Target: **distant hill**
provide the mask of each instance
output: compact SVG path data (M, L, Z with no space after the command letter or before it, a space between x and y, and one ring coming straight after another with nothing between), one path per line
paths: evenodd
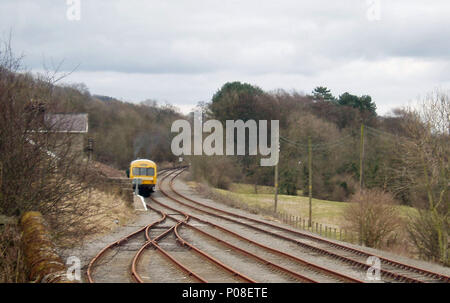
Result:
M103 101L112 101L116 100L116 101L118 100L112 97L100 95L93 95L93 97L99 99Z

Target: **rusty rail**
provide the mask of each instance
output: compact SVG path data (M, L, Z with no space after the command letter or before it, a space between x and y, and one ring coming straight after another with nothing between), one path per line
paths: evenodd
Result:
M119 246L123 243L128 241L129 239L134 237L147 229L147 227L153 225L154 223L147 225L131 233L124 237L120 238L120 239L109 244L97 253L97 255L92 258L88 265L86 273L87 279L89 283L94 283L92 276L93 269L95 265L101 258L106 252L112 249L117 246Z
M186 222L181 222L180 220L181 225L184 225L210 238L231 248L236 251L251 257L257 260L266 265L271 266L281 271L285 272L294 277L304 282L317 283L317 281L311 279L288 269L282 266L276 264L270 261L260 257L257 255L236 246L228 242L202 230ZM182 212L173 208L164 205L158 201L154 200L154 202L162 206L178 212L183 213ZM187 243L180 237L179 238L183 244ZM153 207L149 205L150 208L154 209ZM176 220L175 218L172 219Z
M257 246L283 257L287 257L295 262L314 270L346 282L351 282L362 283L363 281L354 278L331 270L307 261L287 253L267 246L252 240L219 225L213 223L202 219L191 214L189 217L223 231L242 240ZM296 273L295 273L286 268L282 268L282 267L258 256L242 249L238 248L231 244L210 234L200 230L194 226L187 223L183 224L194 229L212 238L217 240L230 247L248 255L254 258L258 258L264 263L287 273L306 282L317 282L307 277ZM168 209L187 215L183 212L179 210L162 203L151 197L154 202ZM166 193L161 187L161 185L165 178L163 178L160 187L160 192L167 197L183 205L184 203ZM148 207L152 207L149 204Z
M148 205L153 210L160 213L162 219L155 223L147 226L145 232L147 241L136 254L132 262L132 275L136 281L142 283L142 279L137 271L137 265L142 254L145 249L151 246L153 246L160 252L184 271L190 276L192 276L200 282L207 283L208 281L180 262L159 246L157 242L174 229L178 242L183 246L187 246L193 250L202 257L231 273L232 275L237 276L246 282L255 283L256 281L230 267L196 247L187 241L181 238L177 230L178 226L189 221L189 215L184 214L184 220L179 220L167 215L167 214ZM149 235L149 230L155 225L164 221L168 217L169 217L176 222L176 225L165 231L154 239L151 239Z
M153 224L147 226L145 230L145 234L147 241L139 250L134 257L132 261L131 270L132 276L139 284L144 282L141 277L137 271L137 266L142 255L145 249L151 246L153 246L162 254L172 262L178 266L181 270L185 272L190 276L194 277L197 280L202 283L207 283L206 279L197 274L188 267L177 260L171 255L159 246L157 243L158 240L164 237L172 231L176 227L173 226L162 233L154 239L151 239L149 235L149 231L153 226L162 222L167 218L166 214L160 211L160 215L163 217L158 221Z
M171 190L176 194L186 200L209 209L234 217L247 220L274 228L291 233L320 242L325 243L333 247L354 253L358 255L371 256L369 253L341 244L337 243L311 235L253 218L237 214L207 205L203 203L194 200L180 193L173 188L173 180L185 170L183 169L178 172L170 181L169 185ZM369 268L370 266L366 264L350 258L342 256L318 247L307 244L292 238L257 227L249 224L213 213L193 206L189 204L178 201L181 204L201 212L249 227L250 228L293 242L301 246L322 254L332 257L361 268ZM385 258L376 255L383 262L401 269L405 269L415 273L419 273L428 277L433 277L445 282L449 282L450 278L447 276L422 269ZM381 269L381 273L385 276L400 281L415 283L423 283L422 281L396 273L387 270ZM161 190L163 194L167 195Z

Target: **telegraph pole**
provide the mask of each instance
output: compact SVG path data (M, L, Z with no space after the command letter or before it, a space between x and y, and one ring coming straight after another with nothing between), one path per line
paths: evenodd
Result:
M364 155L364 125L362 122L361 126L361 130L360 147L360 181L359 179L360 187L360 193L362 193L363 187L363 175ZM359 244L362 245L362 226L360 223L359 234Z
M274 185L275 189L274 206L274 211L275 213L277 212L277 208L278 190L278 162L275 166L275 176Z
M274 206L274 210L275 214L277 212L278 194L278 189L279 183L278 185L279 174L278 170L279 166L280 156L280 146L279 135L276 139L277 149L276 148L277 156L276 154L277 160L275 167L274 185L275 189ZM273 141L272 144L274 144Z
M308 168L309 174L308 172L309 178L309 185L308 189L309 195L309 217L308 226L311 227L312 225L312 151L311 142L311 138L309 135L308 140Z
M92 161L93 147L94 140L91 138L89 138L88 141L88 145L87 149L88 153L88 161L90 162Z
M360 191L362 191L363 187L363 175L364 157L364 152L365 154L364 145L364 125L362 122L361 126L360 145L360 181L359 179L360 187Z

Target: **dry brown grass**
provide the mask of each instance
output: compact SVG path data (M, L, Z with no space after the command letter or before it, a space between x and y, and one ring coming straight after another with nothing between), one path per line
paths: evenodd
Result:
M18 226L14 224L10 224L6 225L0 225L0 283L21 283L26 282L26 271L23 258L23 252L20 243L20 232Z
M118 226L124 225L135 217L135 212L116 192L106 192L94 189L81 195L77 204L79 204L82 199L85 209L83 218L78 218L81 222L85 231L87 232L82 239L78 238L78 226L68 226L63 236L57 239L60 246L66 247L76 245L85 240L88 240L96 236L110 232L112 230ZM71 217L65 219L69 221L78 220L75 218L69 218ZM67 201L68 205L72 203L72 201Z

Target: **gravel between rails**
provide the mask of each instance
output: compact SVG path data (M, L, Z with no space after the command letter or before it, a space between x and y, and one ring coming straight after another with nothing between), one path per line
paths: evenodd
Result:
M110 283L133 282L130 273L130 261L139 249L145 242L145 238L143 232L120 246L117 246L108 251L102 256L93 268L92 278L97 283Z
M233 275L217 265L207 260L199 255L194 251L186 247L181 246L177 241L175 236L172 232L170 235L159 242L159 245L181 263L187 265L194 272L202 277L207 281L211 283L217 283L221 282L226 283L236 283L243 282L240 278Z
M364 280L365 272L346 264L337 264L335 260L317 253L304 249L290 242L285 241L258 231L212 216L203 213L199 211L193 210L186 206L184 206L167 198L159 192L153 197L167 205L196 216L200 218L214 223L224 227L267 246L283 251L314 264L339 272L359 280ZM147 202L154 206L156 205L148 200ZM324 280L323 278L318 281ZM329 282L328 280L323 282Z
M300 246L315 252L315 246L324 250L324 251L331 252L340 258L335 258L331 256L334 259L338 259L341 263L340 257L344 257L350 260L355 260L364 266L367 256L361 256L350 251L343 250L339 248L331 246L327 243L324 243L315 239L311 239L302 235L295 234L290 231L280 230L272 226L267 226L259 222L250 221L244 218L237 218L228 214L220 214L221 218L218 219L236 223L239 222L243 222L247 225L246 228L257 227L259 228L258 232L265 233L272 233L270 236L277 238L285 237L283 240L294 242L290 239L292 239ZM402 270L390 265L388 265L383 268L385 271L387 267L392 272L398 274L402 274L406 277L414 278L424 282L440 282L442 281L431 279L428 277L406 270ZM396 280L386 275L382 271L384 281L397 282ZM206 210L211 213L215 213L218 211L211 210L201 206L195 205L195 207ZM348 263L344 259L342 262Z
M120 239L129 234L151 223L160 219L159 213L151 212L138 212L136 219L125 226L119 226L111 233L97 236L84 243L83 245L67 249L60 250L61 256L65 260L73 256L80 259L82 274L81 276L82 282L87 282L85 273L89 263L96 254L102 249L109 244ZM129 269L130 263L135 253L145 241L144 232L131 239L130 243L134 243L134 241L140 241L139 244L130 245L127 249L126 255L129 260L116 257L116 262L110 262L105 265L101 259L98 266L94 267L94 277L100 282L119 282L124 283L133 282L129 274ZM106 252L102 259L107 260L112 256L113 252L121 248L116 246L112 251ZM103 271L104 276L100 278L98 274ZM123 251L119 253L123 255Z
M141 277L145 283L196 283L197 281L182 271L168 259L160 253L154 248L148 248L142 256L137 269Z
M329 283L336 282L341 282L339 279L329 276L323 273L319 272L315 269L308 266L299 264L300 263L294 261L287 257L280 256L280 255L270 251L263 249L256 245L243 240L226 233L222 232L215 228L201 223L197 223L204 231L214 236L230 243L238 247L242 248L267 260L274 263L305 276L317 281ZM191 225L196 225L195 220L192 220Z
M366 272L347 264L300 247L294 243L287 242L268 235L230 222L225 220L209 216L180 205L164 197L158 190L153 196L171 206L195 215L203 219L222 225L226 228L266 245L289 253L312 263L332 269L357 279L365 280ZM95 237L81 246L59 251L64 259L74 255L81 260L82 269L85 270L91 259L105 246L161 218L158 213L151 211L139 212L134 221L125 226L117 227L112 233ZM144 241L143 234L132 239L124 246L118 247L106 253L94 271L94 279L98 282L132 282L129 270L131 259ZM171 262L157 252L153 247L143 254L139 269L146 282L195 282L183 272L179 271ZM185 195L195 200L211 206L282 226L292 228L279 222L271 217L252 214L243 210L234 208L200 196L183 181L179 176L173 183L176 190ZM331 242L342 243L347 246L362 250L370 254L379 255L403 263L446 275L450 275L450 269L431 263L404 257L387 252L338 241ZM247 244L246 249L254 252L263 253L263 257L294 270L293 264L280 260ZM239 244L238 240L210 227L202 226L207 231L221 237L234 244ZM180 228L180 234L195 243L201 237L185 228ZM170 223L166 224L162 223L150 231L151 236L154 237L162 232ZM216 247L206 241L206 245L212 245L204 248L212 249ZM193 219L190 223L196 225L203 225ZM315 278L312 273L308 273L308 277ZM179 198L168 189L169 194ZM299 230L308 235L309 231ZM390 269L383 263L382 268ZM173 216L181 220L183 216ZM175 215L170 211L166 212L170 215ZM84 282L86 275L81 275ZM154 205L147 199L147 203ZM341 250L338 254L345 254ZM399 268L394 270L399 273ZM294 271L300 271L299 267ZM205 243L202 238L201 243Z
M298 282L299 280L283 272L272 269L264 263L253 258L243 253L237 252L228 246L202 234L197 231L193 230L183 224L179 231L181 237L203 251L231 267L238 268L240 272L258 282ZM153 205L152 207L165 211L164 207L157 205L158 206ZM203 225L193 222L192 225L198 227L203 228Z
M368 256L361 255L354 252L345 250L341 248L332 246L327 243L322 242L316 239L312 239L289 231L280 230L275 227L267 226L263 224L251 221L241 218L236 218L231 215L224 214L220 214L222 217L243 222L251 226L257 227L265 231L273 233L276 236L294 239L299 243L306 244L312 247L317 247L332 253L336 255L360 262L361 264L365 264ZM389 264L383 264L383 269L409 278L416 279L423 282L430 282L443 283L440 279L435 278L403 268ZM387 281L396 282L396 280L389 277L383 277ZM201 210L203 209L200 205Z
M349 282L358 282L356 281L351 281L344 277L340 276L336 276L336 273L325 270L312 265L305 262L301 259L296 259L291 255L287 255L283 252L270 250L268 247L261 247L258 243L247 238L243 238L239 235L228 232L209 222L204 222L191 216L189 223L184 223L182 226L214 242L219 242L223 246L237 252L242 255L265 265L273 271L283 273L296 281L305 282L340 282L344 281ZM165 209L169 209L168 207L154 199L152 199L157 205ZM308 274L312 275L316 278L311 278Z
M183 207L176 203L163 197L154 197L157 199L167 205L181 210L205 220L211 221L232 231L265 245L291 254L307 261L338 272L343 273L349 276L357 279L364 280L365 272L363 272L359 269L356 269L349 265L345 264L336 264L336 260L330 258L303 248L293 243L285 241L255 230L207 215L200 212L192 211L187 207ZM149 204L155 207L155 203L149 202Z
M365 251L369 254L374 254L403 263L408 264L447 275L449 274L449 270L438 265L394 255L386 252L344 243L344 245ZM174 185L177 191L181 191L181 194L188 196L205 204L222 209L264 221L264 220L276 225L283 226L282 224L277 224L272 220L267 220L267 218L251 214L241 210L229 207L201 197L195 193L183 182L181 182L178 178L174 180ZM332 251L340 255L348 256L352 259L357 260L362 263L365 263L367 257L363 256L359 256L353 253L334 247L330 249L330 245L325 243L295 235L269 227L268 230L277 230L277 233L281 232L287 234L292 238L299 238L297 239L318 247L322 247ZM382 269L400 273L413 278L417 278L423 281L428 281L437 282L438 280L414 273L408 270L404 270L382 263ZM179 198L183 201L188 202L183 199L169 190L167 190L169 194L174 195L174 197ZM253 222L254 225L260 227L260 224ZM309 233L302 230L301 233ZM330 241L333 242L338 243L341 241ZM222 216L226 216L228 215L220 214ZM385 279L388 281L391 279ZM167 186L163 188L166 189Z
M182 226L181 231L181 236L199 248L228 265L238 269L242 273L259 282L273 282L277 283L286 282L288 283L299 282L298 280L294 279L283 273L272 270L266 265L256 261L252 258L246 257L241 254L236 252L224 245Z

